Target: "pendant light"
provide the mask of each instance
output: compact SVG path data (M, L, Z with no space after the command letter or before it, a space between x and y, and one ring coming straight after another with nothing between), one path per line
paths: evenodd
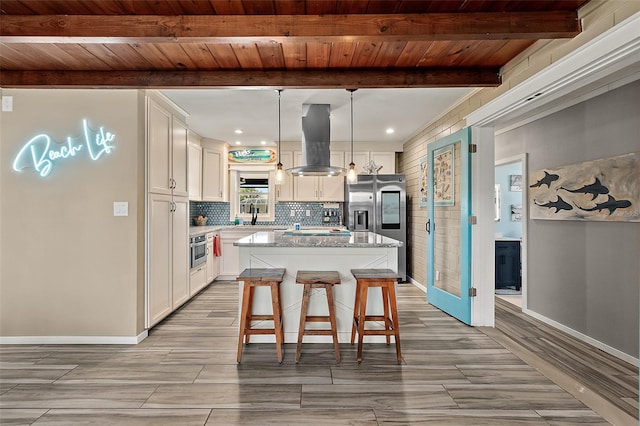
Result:
M281 95L282 89L277 89L278 97L278 160L277 167L275 175L275 184L280 185L284 183L285 177L285 173L283 169L283 165L281 161Z
M350 148L351 152L351 160L347 174L347 181L349 184L353 184L357 183L357 173L355 169L355 164L353 160L353 150L354 146L353 133L353 123L354 119L353 110L353 92L358 89L347 89L350 93L350 99L351 115L350 119L351 123Z

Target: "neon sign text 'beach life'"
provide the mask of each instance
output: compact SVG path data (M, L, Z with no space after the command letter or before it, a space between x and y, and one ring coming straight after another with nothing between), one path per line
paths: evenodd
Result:
M90 129L86 119L82 120L83 128L83 136L76 138L67 137L66 143L62 144L56 143L46 134L40 134L34 137L25 144L16 156L12 166L14 170L20 172L24 169L32 167L42 177L48 176L52 171L55 163L60 160L76 157L86 151L90 159L95 161L104 155L111 154L114 148L113 143L116 135L110 132L105 132L104 128L100 127L98 131Z

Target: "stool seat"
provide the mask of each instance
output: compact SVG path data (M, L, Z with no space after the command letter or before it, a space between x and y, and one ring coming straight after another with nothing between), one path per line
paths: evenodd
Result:
M242 304L239 331L237 362L241 362L243 345L243 338L246 344L250 343L250 335L257 334L271 334L275 335L278 362L282 363L283 357L284 333L282 319L282 307L280 301L280 285L284 278L285 272L285 268L247 268L235 279L238 281L243 281ZM272 314L262 315L256 315L252 314L254 292L255 288L261 286L270 286L272 302ZM273 321L274 328L252 328L250 323L254 320L261 321Z
M333 286L341 283L340 276L337 271L298 271L296 275L296 283L304 285L303 298L301 307L300 320L296 352L296 364L300 359L302 341L304 335L331 335L333 339L334 347L336 358L336 362L340 363L340 355L335 314L333 294L332 290ZM313 288L324 288L326 292L329 316L311 316L307 315L310 296ZM330 323L330 329L306 329L306 322L326 322Z
M352 269L351 272L356 280L356 289L351 339L351 344L354 344L356 332L358 336L357 362L361 364L362 358L363 336L368 335L385 335L387 344L390 344L390 335L394 336L398 365L402 362L399 324L397 310L395 285L400 278L398 274L389 269ZM366 315L368 291L370 287L380 288L382 292L383 315ZM364 324L368 321L384 321L385 330L377 329L366 329Z
M284 278L285 268L247 268L235 279L238 281L271 281L282 282Z
M296 282L302 284L340 284L341 282L339 273L336 271L306 271L302 270L297 272L296 277Z
M351 269L352 275L357 279L363 279L374 280L381 279L385 280L390 279L396 281L398 281L401 277L391 269Z

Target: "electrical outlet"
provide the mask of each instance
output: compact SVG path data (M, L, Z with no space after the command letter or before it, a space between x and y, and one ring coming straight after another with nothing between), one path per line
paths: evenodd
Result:
M435 281L440 281L440 271L435 271Z
M295 211L296 210L292 209L290 211L290 217L294 217L295 215Z
M310 210L306 210L306 216L310 216Z

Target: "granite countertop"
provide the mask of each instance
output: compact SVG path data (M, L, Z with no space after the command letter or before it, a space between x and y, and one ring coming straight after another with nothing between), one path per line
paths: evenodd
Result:
M258 232L238 240L234 242L234 246L247 247L336 247L359 248L384 247L401 247L404 243L372 232L352 232L350 236L331 235L327 236L287 235L282 231L272 231L270 232Z
M205 234L209 232L215 232L221 230L236 230L249 231L254 230L254 232L267 231L272 231L278 229L283 230L287 228L287 226L279 225L281 226L273 225L212 225L208 226L189 226L189 236L195 236Z

